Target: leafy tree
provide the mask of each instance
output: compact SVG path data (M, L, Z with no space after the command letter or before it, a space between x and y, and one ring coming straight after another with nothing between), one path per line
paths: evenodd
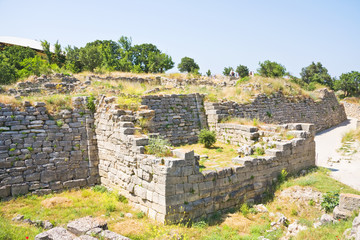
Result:
M38 55L37 55L33 58L29 58L25 59L20 63L22 67L22 69L18 72L20 77L27 77L31 75L41 76L39 75L44 74L50 73L49 72L49 64Z
M233 72L233 68L231 67L224 67L224 68L223 72L224 76L229 76L231 72L232 70Z
M26 48L19 46L8 46L4 48L2 52L1 52L3 56L3 60L1 61L5 61L16 68L20 70L22 68L20 64L23 60L27 58L31 58L35 57L36 53L35 51L27 47Z
M121 36L119 40L118 41L119 44L122 50L126 52L126 51L130 51L130 50L132 46L132 41L131 37L129 38L125 36Z
M163 72L167 70L172 68L174 64L172 60L168 55L161 53L161 52L155 45L151 44L142 44L140 45L135 45L129 50L132 62L134 66L139 66L143 72L147 73L150 72Z
M12 65L6 62L5 61L0 61L0 84L9 84L16 81L17 77L16 68ZM0 59L1 60L1 57Z
M79 58L80 61L84 68L92 72L97 67L101 66L102 60L102 58L100 52L99 47L95 45L90 45L80 49Z
M172 60L172 58L164 53L150 53L149 56L149 72L156 73L162 73L166 71L167 69L171 69L174 65L174 63Z
M66 59L65 63L66 69L70 70L72 72L77 73L82 71L83 67L82 63L80 61L80 49L74 46L75 47L71 47L70 45L65 48L66 55Z
M199 71L200 67L198 65L194 60L194 59L187 57L183 57L178 65L178 68L180 72L197 73Z
M57 41L54 45L54 62L60 67L62 67L65 63L66 58L63 52L62 53L62 49L60 43Z
M308 84L312 83L310 82L315 82L331 87L333 86L333 81L331 77L328 73L328 70L319 62L316 63L316 65L313 61L308 67L302 68L302 70L300 74L301 76L302 81Z
M237 65L236 71L239 75L240 79L241 78L248 76L249 76L249 71L248 67L247 67L243 65L239 65L238 67Z
M44 52L47 57L48 63L51 64L52 62L52 54L50 50L50 43L48 41L44 40L45 41L41 41L41 44Z
M120 47L118 43L114 41L110 40L97 40L93 42L91 42L86 44L86 47L95 46L97 46L101 56L101 65L105 68L111 70L120 70L119 67L119 62L118 62L121 57L120 54Z
M260 75L264 77L281 77L285 75L286 73L286 68L282 65L278 63L267 60L262 63L263 62L259 62L260 68L257 70Z
M345 98L346 97L360 94L360 72L354 71L351 72L342 74L339 79L334 81L334 89L336 90L340 90L344 91Z
M209 78L211 75L211 73L210 68L206 73L206 74Z

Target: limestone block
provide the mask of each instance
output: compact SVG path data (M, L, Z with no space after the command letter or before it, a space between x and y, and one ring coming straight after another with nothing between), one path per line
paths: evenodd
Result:
M91 230L95 228L107 229L107 224L105 221L95 218L90 217L92 216L88 216L73 221L67 224L67 228L71 233L76 235L78 236L82 235Z
M24 183L20 184L13 184L11 187L11 195L14 196L23 195L28 193L29 189L29 188L28 184Z
M57 240L61 239L62 240L73 240L76 236L71 233L65 229L61 227L56 227L44 232L39 234L35 236L35 240Z
M358 211L360 208L360 195L351 194L347 193L341 193L340 196L339 207L340 209L344 209L350 211Z
M0 187L0 198L4 198L10 196L11 190L11 186L7 185L8 186L4 186Z

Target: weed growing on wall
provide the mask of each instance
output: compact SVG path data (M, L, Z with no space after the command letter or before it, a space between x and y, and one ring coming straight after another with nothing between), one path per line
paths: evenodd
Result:
M147 154L152 154L158 156L156 157L160 157L171 156L172 154L170 148L169 149L170 144L168 141L160 137L149 138L149 146L148 144L145 148Z

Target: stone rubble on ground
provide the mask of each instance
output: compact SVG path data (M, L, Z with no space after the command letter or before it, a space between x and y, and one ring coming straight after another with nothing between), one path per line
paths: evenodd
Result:
M94 240L98 239L107 240L130 240L130 239L114 232L107 230L107 223L100 219L95 218L88 216L73 221L67 224L67 229L60 227L56 227L49 230L41 233L36 236L34 240Z

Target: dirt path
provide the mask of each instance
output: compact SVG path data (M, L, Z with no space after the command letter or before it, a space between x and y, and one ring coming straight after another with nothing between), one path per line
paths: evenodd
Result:
M328 168L332 171L331 176L336 179L343 183L352 187L360 191L360 154L356 154L351 157L352 159L351 161L345 160L345 157L340 155L336 150L342 146L341 141L343 134L351 129L355 129L357 121L356 119L349 119L336 126L318 133L315 138L316 146L316 165Z

